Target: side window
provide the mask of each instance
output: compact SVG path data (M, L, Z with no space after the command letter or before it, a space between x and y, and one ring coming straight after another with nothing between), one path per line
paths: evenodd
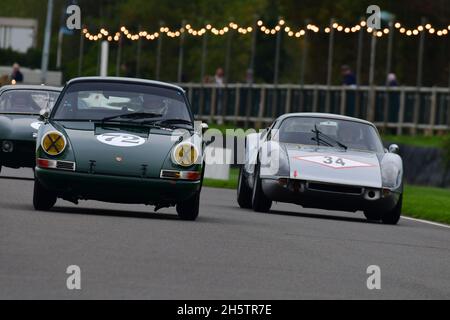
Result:
M1 97L0 95L0 111L5 111L6 109L6 99Z
M7 92L5 92L0 98L0 110L6 112L10 111L11 107L11 93Z

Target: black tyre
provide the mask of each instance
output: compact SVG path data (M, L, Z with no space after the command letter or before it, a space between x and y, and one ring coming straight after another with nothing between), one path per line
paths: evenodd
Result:
M255 173L253 189L252 196L252 206L253 210L257 212L261 212L265 213L270 211L272 205L272 201L265 196L262 189L262 182L260 176L260 169L258 164L255 169Z
M200 196L200 192L197 192L196 194L187 200L183 202L177 204L176 209L177 212L180 219L188 221L192 221L196 220L199 214Z
M57 200L57 199L56 195L51 192L44 187L39 181L40 180L35 179L33 198L33 203L35 210L44 211L50 210L55 204Z
M252 191L245 180L244 171L244 166L240 166L237 194L237 201L240 207L244 209L252 209Z
M403 195L401 195L399 200L395 208L391 211L384 214L383 215L381 219L383 223L383 224L390 225L394 225L398 224L399 221L401 216L403 197Z
M380 213L372 211L364 211L364 214L367 219L367 220L372 221L380 221L382 215Z

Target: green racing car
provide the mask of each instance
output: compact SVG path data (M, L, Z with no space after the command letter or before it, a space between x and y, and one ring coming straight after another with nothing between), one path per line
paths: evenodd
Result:
M35 168L36 139L38 130L41 124L38 118L41 112L44 110L52 108L58 97L61 90L60 88L45 86L18 85L4 86L0 88L0 171L2 166L16 169L24 167L29 168Z
M93 200L116 203L155 205L155 211L165 207L175 206L179 217L184 220L195 220L199 213L199 204L204 172L203 142L201 136L201 130L205 128L205 124L196 128L186 95L183 89L177 86L148 80L106 77L76 78L68 82L51 113L42 116L43 123L38 132L38 139L33 202L36 210L50 210L59 198L75 203L81 200Z

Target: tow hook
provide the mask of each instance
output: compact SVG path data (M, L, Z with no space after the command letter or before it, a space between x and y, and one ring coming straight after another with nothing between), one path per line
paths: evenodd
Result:
M141 177L144 178L145 178L145 177L147 174L147 167L149 166L145 165L142 165L141 167L142 173Z
M90 160L89 163L90 161L89 172L90 174L94 174L95 172L96 161L94 160Z

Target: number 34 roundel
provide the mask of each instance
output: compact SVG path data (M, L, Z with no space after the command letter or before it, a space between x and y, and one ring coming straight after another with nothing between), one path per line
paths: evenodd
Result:
M364 163L349 159L335 156L318 155L316 156L311 156L297 157L294 159L310 162L329 167L335 169L345 169L363 167L373 167L373 165L366 163Z
M145 143L145 139L135 135L122 133L108 133L97 136L97 140L105 144L118 147L134 147L139 146Z

